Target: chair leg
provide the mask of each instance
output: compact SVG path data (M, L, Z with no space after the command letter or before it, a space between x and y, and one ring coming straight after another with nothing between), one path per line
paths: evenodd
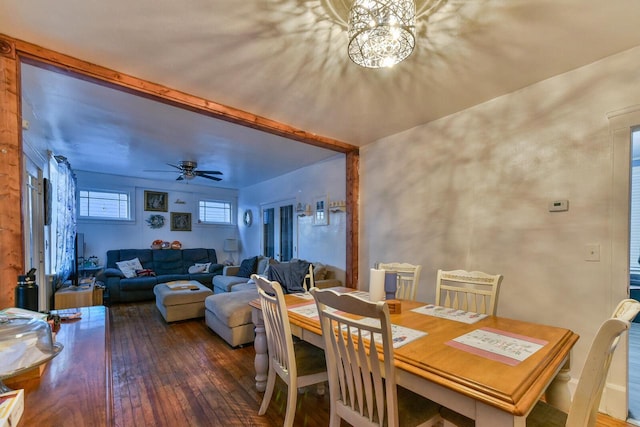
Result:
M286 412L283 427L292 427L296 411L297 399L298 388L293 384L288 384L288 394Z
M264 415L268 408L274 389L275 385L276 375L275 371L269 368L266 387L263 397L262 403L259 410L259 415Z
M329 427L340 427L341 425L341 418L332 410L330 414L330 423Z

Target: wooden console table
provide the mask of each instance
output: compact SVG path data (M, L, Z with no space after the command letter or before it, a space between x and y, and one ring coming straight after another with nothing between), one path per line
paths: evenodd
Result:
M113 422L112 412L113 404L109 321L109 311L105 306L81 307L81 319L63 322L56 339L64 345L62 352L47 364L40 377L16 381L10 378L3 381L9 388L25 390L25 409L18 426L111 426Z
M54 295L55 301L55 310L82 307L86 307L94 305L100 305L94 303L95 280L94 278L86 280L78 286L66 286L56 291ZM102 304L101 299L99 304Z

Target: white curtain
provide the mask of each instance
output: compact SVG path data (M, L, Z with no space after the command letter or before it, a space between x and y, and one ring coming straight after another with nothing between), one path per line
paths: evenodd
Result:
M62 156L54 156L55 162L51 162L50 174L53 188L52 213L52 263L52 272L55 276L55 288L61 286L75 270L75 256L76 216L76 178L67 159Z

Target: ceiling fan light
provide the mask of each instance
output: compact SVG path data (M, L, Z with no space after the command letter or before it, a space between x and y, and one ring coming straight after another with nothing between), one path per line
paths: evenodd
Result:
M348 30L349 38L348 53L351 60L357 64L367 68L373 68L390 67L406 59L413 51L415 44L415 22L416 8L414 0L355 0L349 14L349 21Z

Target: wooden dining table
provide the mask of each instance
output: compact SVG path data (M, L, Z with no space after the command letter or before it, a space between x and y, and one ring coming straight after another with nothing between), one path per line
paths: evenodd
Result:
M428 303L402 300L401 312L390 316L391 323L426 333L425 335L394 349L397 383L444 406L475 420L476 427L517 427L526 425L526 416L545 393L547 402L566 411L570 402L570 394L568 388L570 351L580 337L569 329L495 316L488 316L471 324L420 312ZM539 349L522 361L502 357L457 343L463 336L476 335L478 331L497 335L508 341L512 338L538 344ZM291 309L309 304L315 305L315 300L290 294L285 296L293 335L323 348L319 318L301 314ZM256 386L259 391L265 390L268 366L267 342L259 300L253 300L251 304L256 334L254 343L255 351ZM353 292L348 288L334 288L340 292ZM487 345L500 347L501 343L493 341Z

